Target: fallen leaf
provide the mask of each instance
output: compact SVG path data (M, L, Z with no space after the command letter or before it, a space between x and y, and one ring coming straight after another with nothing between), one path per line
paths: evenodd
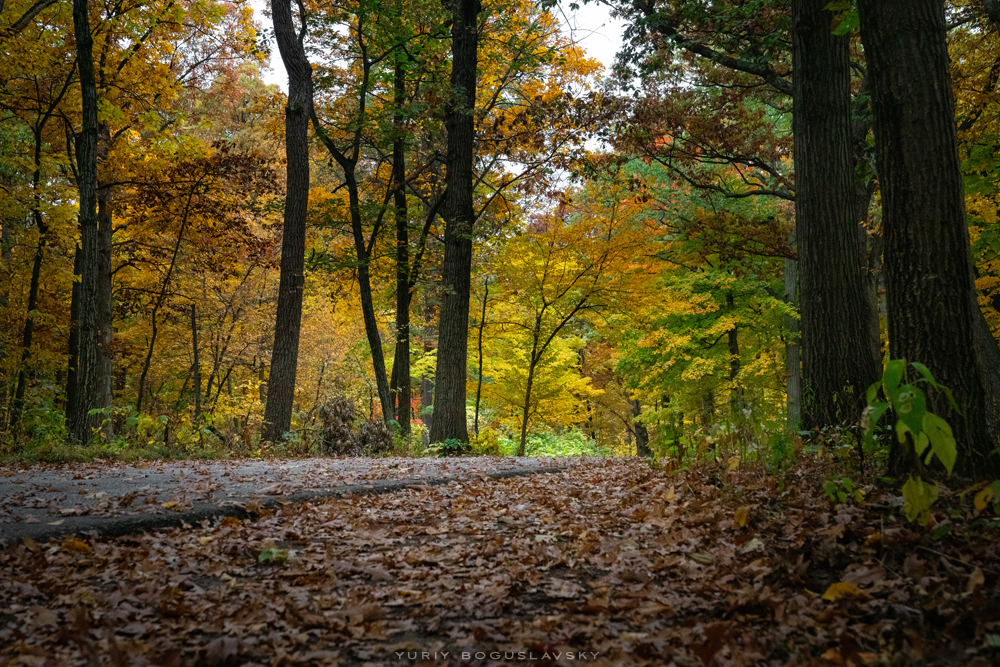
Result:
M61 545L63 550L69 553L88 553L92 552L92 548L87 543L71 537L65 540Z
M868 598L869 596L855 584L846 582L839 582L831 585L822 596L822 599L829 601L834 601L842 599L847 599Z

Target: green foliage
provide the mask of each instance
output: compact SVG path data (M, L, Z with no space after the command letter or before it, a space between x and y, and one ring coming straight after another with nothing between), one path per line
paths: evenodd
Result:
M915 362L909 364L922 375L913 384L906 381L907 360L890 360L887 364L881 381L872 384L867 391L868 406L862 420L866 443L870 443L879 420L891 407L898 418L895 429L899 442L905 446L911 441L917 456L924 456L924 463L929 465L935 456L951 474L957 457L957 447L950 425L943 419L928 410L925 392L917 385L924 383L945 394L956 411L958 407L949 389L936 382L930 370L922 364ZM877 398L880 386L887 401L882 401Z
M902 488L902 495L904 499L904 505L903 510L906 517L911 523L916 522L923 526L927 525L930 519L930 509L938 497L938 484L931 482L927 482L917 477L911 476Z
M611 449L603 447L589 438L578 429L572 429L557 433L545 428L532 431L527 434L525 456L554 457L591 456L611 456ZM503 435L498 438L498 449L505 455L512 456L516 455L519 442L517 437L510 437Z
M899 443L905 447L912 447L915 454L914 471L902 488L905 515L909 521L925 525L930 521L930 509L939 495L937 482L927 482L920 477L920 456L926 466L936 457L950 475L957 458L957 445L950 426L945 420L927 409L927 397L918 384L929 385L946 396L956 412L958 407L949 389L936 382L930 370L922 364L915 362L909 364L922 376L912 383L907 381L907 362L901 358L887 362L881 382L872 383L867 392L868 405L862 419L865 442L870 443L879 419L891 408L898 418L895 429ZM878 400L878 393L880 386L886 401Z
M849 478L843 476L839 476L827 480L824 485L824 492L831 502L846 504L849 499L860 504L864 499L864 495L862 491L856 488L853 481Z

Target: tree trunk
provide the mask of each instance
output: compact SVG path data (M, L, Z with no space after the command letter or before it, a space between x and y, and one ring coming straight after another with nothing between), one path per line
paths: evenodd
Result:
M928 408L948 421L959 445L955 471L964 476L990 478L1000 475L1000 460L997 456L997 374L1000 370L996 343L988 336L975 293L962 178L959 163L944 6L939 0L862 0L858 3L864 47L871 81L878 175L882 193L890 357L925 363L938 381L950 389L961 411L955 412L945 397L930 391ZM909 453L897 448L890 455L890 468L898 473L907 469Z
M483 335L489 290L489 279L484 280L484 293L478 331L477 343L478 359L477 382L474 418L474 432L478 437L479 431L479 420L481 399L483 364Z
M731 414L736 415L742 412L745 404L743 387L736 382L741 365L738 337L738 327L734 326L727 333L727 337L730 366L729 376L731 396L730 400ZM735 309L733 295L731 291L726 294L727 309L731 312Z
M113 186L102 184L99 178L97 191L98 201L98 217L97 278L96 314L98 334L98 377L104 396L101 407L111 405L113 398L113 366L112 359L113 313L112 253L113 249ZM98 156L101 161L106 161L109 155L111 138L109 126L102 122L99 126L98 145ZM105 420L105 428L109 437L114 428L113 420Z
M881 376L877 317L868 287L864 238L859 229L853 187L854 177L851 144L849 37L831 34L832 13L826 10L827 0L793 0L794 135L796 236L798 246L801 326L805 340L803 348L803 374L807 397L802 411L805 428L858 422L865 405L866 388Z
M304 255L310 175L309 162L308 127L312 113L312 71L293 20L290 0L272 0L271 7L276 40L289 80L288 100L285 112L286 174L287 189L286 193L277 310L264 419L263 441L278 442L290 430L296 378L304 283Z
M799 329L799 321L797 317L787 316L785 320L785 358L787 431L792 432L799 430L801 419L801 407L802 393L800 367L800 352L798 335ZM784 259L784 294L786 302L793 307L798 307L797 262L791 259Z
M23 409L28 377L28 365L32 343L40 282L40 274L47 237L47 226L41 211L40 189L42 145L41 127L37 127L34 133L34 164L32 180L33 204L31 214L39 233L39 237L33 262L28 297L27 312L22 337L21 361L18 368L17 381L10 417L10 426L15 433L20 425L20 420Z
M638 398L633 398L630 402L632 411L633 421L632 429L635 435L636 445L636 456L648 458L652 455L649 445L649 437L648 430L644 424L636 419L641 415L641 406Z
M446 118L447 136L446 184L444 254L442 270L442 304L440 316L434 414L430 437L431 443L453 439L468 442L466 411L467 358L473 229L475 216L473 199L474 179L473 167L475 130L474 116L478 51L478 15L481 9L480 0L450 0L453 14L451 92L453 96Z
M394 120L396 136L393 145L393 172L396 237L396 345L394 356L392 392L396 399L396 418L402 435L408 436L410 432L411 410L410 352L410 305L411 301L409 251L409 227L408 210L405 190L406 180L405 152L406 147L404 107L406 92L406 70L404 57L399 53L394 64Z
M110 400L110 373L103 373L106 352L101 349L102 340L99 265L99 233L97 209L97 182L98 104L87 0L73 0L74 29L81 93L82 116L81 129L76 141L77 173L78 177L80 245L78 249L79 271L78 306L75 310L76 320L71 323L77 334L76 362L72 376L75 385L67 404L67 416L70 438L79 443L86 443L101 423L100 414L91 414L91 410L106 407Z
M351 214L352 230L358 262L357 275L366 335L371 352L377 391L384 421L388 423L396 418L393 406L393 398L387 376L381 337L375 312L370 275L370 263L374 254L374 244L366 246L363 234L360 194L354 170L356 165L351 162L342 162L345 172Z
M530 415L530 402L533 386L534 374L536 369L537 363L535 355L535 350L533 349L529 366L526 384L519 444L517 456L526 456L526 436Z
M201 389L202 387L198 337L198 328L196 310L196 305L192 302L190 312L190 318L192 337L193 371L192 375L194 406L193 420L196 422L202 411L202 400Z

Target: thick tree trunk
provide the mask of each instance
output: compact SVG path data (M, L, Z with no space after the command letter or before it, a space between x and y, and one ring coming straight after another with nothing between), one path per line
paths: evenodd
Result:
M859 0L861 30L871 82L878 175L882 193L890 356L925 363L938 381L951 389L961 411L955 412L944 397L931 391L928 408L950 422L958 445L957 473L987 479L999 475L997 401L998 346L988 334L975 294L957 141L944 8L940 0ZM899 473L906 470L910 454L897 448L891 454L890 468Z
M799 430L801 419L801 406L802 394L800 365L799 330L799 318L788 315L785 319L785 357L787 430L791 432ZM784 259L784 294L786 302L790 305L798 307L797 261L790 259Z
M286 194L277 311L264 418L263 441L278 442L290 430L296 378L304 283L304 255L310 175L309 162L308 127L312 113L312 71L293 20L290 0L272 0L271 7L276 40L289 80L288 100L285 112L286 150Z
M474 214L473 192L474 186L473 164L475 135L474 116L478 51L478 15L481 9L480 0L451 0L453 14L451 91L453 96L446 120L448 146L446 180L444 259L442 269L442 303L439 328L434 413L430 437L431 442L442 442L448 439L468 440L466 413L467 353Z
M851 144L849 37L833 35L830 29L832 14L826 10L827 0L793 0L794 135L796 236L798 246L801 326L805 343L803 347L803 376L806 394L802 420L807 428L858 422L866 404L865 391L880 375L878 323L867 278L864 236L860 233L853 187L854 177Z
M641 404L637 398L633 398L630 402L633 419L632 429L635 435L636 447L636 456L649 458L652 453L649 447L649 437L648 430L644 424L636 419L641 415Z
M102 184L99 179L98 184L98 226L96 315L98 334L98 369L97 374L103 395L102 406L112 405L113 397L113 365L112 360L113 312L112 254L113 246L113 193L112 186ZM98 154L100 160L107 161L110 149L110 128L104 123L99 125ZM106 420L105 429L109 437L114 427L113 420Z
M100 414L91 414L91 410L106 407L110 400L110 372L104 373L106 352L102 350L99 255L99 231L97 209L97 182L98 104L87 0L73 0L74 29L81 93L82 115L81 129L76 141L77 172L78 176L80 242L78 251L79 267L78 306L75 310L76 319L70 326L76 329L77 341L76 363L73 369L74 389L68 396L67 415L70 439L83 443L89 441L102 419Z

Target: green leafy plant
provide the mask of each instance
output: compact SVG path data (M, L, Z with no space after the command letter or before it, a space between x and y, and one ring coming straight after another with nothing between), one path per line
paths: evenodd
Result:
M843 476L827 480L824 485L824 491L827 497L833 502L837 502L844 504L853 499L857 504L863 502L864 498L863 492L855 486L853 481L849 478Z
M865 442L870 445L877 423L890 408L897 416L895 429L898 440L904 447L912 446L915 454L914 464L915 472L903 486L904 512L909 521L926 525L930 519L930 508L937 499L938 489L936 482L927 482L920 477L920 459L927 466L936 457L950 475L957 459L957 446L951 427L944 419L928 410L926 395L919 385L929 385L946 396L957 412L958 407L950 390L937 382L928 367L916 362L909 363L921 376L913 382L908 381L906 359L888 361L881 381L872 384L867 391L867 406L862 419ZM886 401L879 400L878 393L880 386Z

